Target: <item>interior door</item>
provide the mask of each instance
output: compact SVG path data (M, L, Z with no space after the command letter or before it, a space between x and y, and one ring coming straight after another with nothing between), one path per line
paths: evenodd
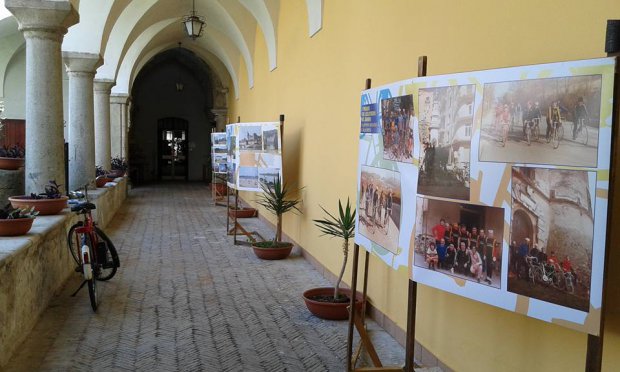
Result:
M179 118L167 118L165 119L160 119L158 125L158 180L188 180L188 138L187 121Z

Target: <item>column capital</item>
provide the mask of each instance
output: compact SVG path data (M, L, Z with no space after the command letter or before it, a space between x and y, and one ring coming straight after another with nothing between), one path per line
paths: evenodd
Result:
M113 80L109 79L95 79L94 82L94 91L97 92L110 94L112 88L117 83Z
M228 112L228 110L226 109L211 109L211 113L212 113L216 116L226 116Z
M62 54L63 59L66 69L69 74L74 73L80 73L95 74L97 68L102 65L103 61L99 54L88 53L78 52L73 52L63 51Z
M131 97L127 94L123 93L112 93L110 97L110 103L115 104L126 104L129 102L130 98Z
M39 0L5 0L5 6L15 17L19 25L19 30L23 32L25 38L42 38L55 40L60 42L69 27L79 22L79 15L73 6L69 1Z

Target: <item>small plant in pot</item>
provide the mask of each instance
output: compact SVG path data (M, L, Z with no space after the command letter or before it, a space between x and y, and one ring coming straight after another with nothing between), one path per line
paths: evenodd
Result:
M60 192L61 185L57 184L55 180L50 180L48 184L44 187L45 192L37 194L32 192L30 195L14 196L8 198L14 208L28 208L33 207L41 215L53 215L58 213L63 209L67 207L67 203L68 197L63 195L61 191Z
M307 308L316 316L324 319L337 320L342 320L347 319L349 315L347 307L350 303L351 290L339 288L345 271L348 258L349 246L349 242L355 235L355 228L356 210L352 208L348 198L345 208L340 200L338 213L335 217L324 208L320 207L326 213L326 218L313 220L315 224L324 235L342 239L342 243L343 261L339 276L334 287L315 288L305 291L303 295ZM361 299L356 295L356 304L361 306Z
M297 207L301 200L290 197L291 191L286 184L282 184L281 180L279 177L268 183L261 181L261 188L263 192L259 197L257 203L275 215L277 219L275 236L273 240L262 242L255 242L251 245L258 258L273 260L286 258L291 252L293 245L292 243L282 241L282 217L284 213L291 211L301 212Z
M128 168L128 166L127 162L124 158L118 157L113 157L111 160L111 171L107 173L107 177L113 178L122 177L126 172Z
M105 170L102 166L96 166L96 178L95 183L96 181L96 187L100 188L105 186L106 183L109 182L113 181L114 179L108 176L109 171Z
M27 208L12 208L9 203L4 209L0 209L0 236L17 236L26 234L31 228L34 220L38 213L33 207Z
M17 144L10 147L0 147L0 169L9 170L16 170L24 166L25 150L22 146Z

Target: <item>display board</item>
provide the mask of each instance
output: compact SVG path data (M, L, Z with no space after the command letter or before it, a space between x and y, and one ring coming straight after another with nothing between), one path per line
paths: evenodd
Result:
M226 125L227 168L228 172L227 180L229 187L242 191L249 191L262 192L261 183L273 183L279 176L282 180L282 164L280 122L259 122L257 123L239 123Z
M505 309L596 335L600 328L611 152L613 95L615 58L605 58L408 79L362 92L359 151L356 243L375 253L395 269L407 265L414 281Z
M211 149L212 169L214 173L219 174L227 175L227 153L226 132L212 132L211 135Z

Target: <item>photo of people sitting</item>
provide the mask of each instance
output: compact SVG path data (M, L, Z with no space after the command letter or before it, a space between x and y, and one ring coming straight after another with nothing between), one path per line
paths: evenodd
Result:
M416 231L414 264L424 268L479 283L500 288L500 280L502 256L503 209L460 203L418 197L418 214ZM460 221L452 221L448 217L464 209L468 211ZM481 223L477 225L475 221L489 221L488 224Z

